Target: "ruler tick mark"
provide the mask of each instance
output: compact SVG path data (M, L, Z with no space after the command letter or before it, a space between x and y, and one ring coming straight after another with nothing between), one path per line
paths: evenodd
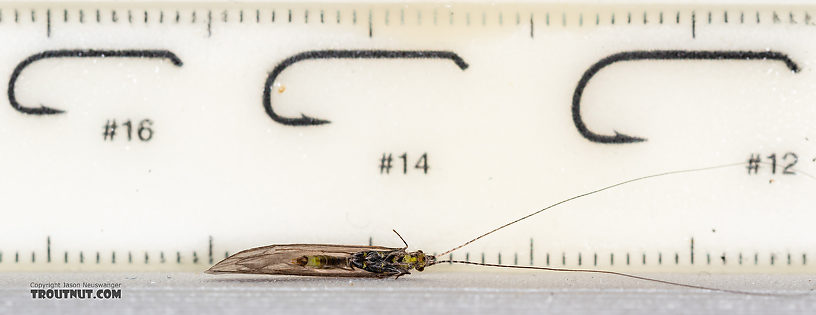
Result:
M48 8L46 12L47 18L47 24L46 22L47 28L47 37L50 38L51 36L51 10L49 9Z
M530 265L534 265L534 249L533 238L531 238L530 241Z
M212 11L208 11L207 20L207 30L208 38L211 37L212 37Z
M534 38L534 18L532 14L531 13L530 20L530 38Z
M213 237L210 235L208 239L208 262L209 264L213 264Z
M692 237L690 241L690 250L689 248L690 254L690 261L691 265L694 265L694 238Z
M692 38L696 38L696 14L693 10L691 15L692 21L691 25L692 31Z
M372 12L373 11L369 10L368 15L368 34L369 38L373 37L373 31Z

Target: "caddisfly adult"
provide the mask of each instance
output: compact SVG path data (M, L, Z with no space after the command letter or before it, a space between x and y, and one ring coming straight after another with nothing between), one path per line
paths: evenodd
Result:
M652 178L684 173L696 172L743 165L745 163L733 163L717 166L673 171L649 175L627 180L565 199L500 226L436 256L427 254L420 250L409 252L407 242L394 230L406 247L394 248L375 246L338 245L322 244L302 244L272 245L254 248L239 252L217 263L205 272L214 274L225 273L341 277L373 277L377 278L398 277L408 274L413 270L422 271L426 268L441 262L495 267L567 272L601 273L690 288L743 294L762 295L776 295L715 288L679 283L606 270L590 269L575 269L495 264L453 260L438 261L436 257L443 257L482 238L500 230L562 204L623 185ZM807 177L813 177L803 172Z

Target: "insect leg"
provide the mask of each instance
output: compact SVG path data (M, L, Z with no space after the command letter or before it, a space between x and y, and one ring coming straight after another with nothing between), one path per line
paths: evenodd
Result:
M410 272L403 270L402 271L396 274L394 279L396 280L400 277L404 275L411 274Z

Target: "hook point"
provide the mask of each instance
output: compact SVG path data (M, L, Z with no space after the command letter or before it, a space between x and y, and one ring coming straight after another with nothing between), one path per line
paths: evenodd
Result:
M631 143L644 142L648 139L637 137L631 136L614 131L615 134L614 139L612 142L617 143Z

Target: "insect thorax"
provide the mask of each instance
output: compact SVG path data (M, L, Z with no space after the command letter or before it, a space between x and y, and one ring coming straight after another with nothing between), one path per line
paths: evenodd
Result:
M422 271L426 265L426 258L422 251L411 252L407 252L403 249L389 251L362 251L353 254L350 260L350 265L354 268L359 268L374 273L391 274L396 275L407 274L412 269Z

